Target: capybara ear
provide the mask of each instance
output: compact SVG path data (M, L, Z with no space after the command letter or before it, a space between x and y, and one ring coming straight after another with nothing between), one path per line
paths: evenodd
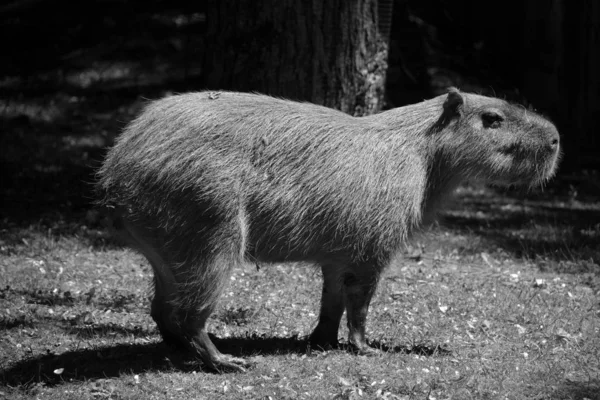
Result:
M448 94L443 106L444 108L444 113L448 115L456 115L460 114L461 108L464 103L464 98L456 88L452 87L449 90Z

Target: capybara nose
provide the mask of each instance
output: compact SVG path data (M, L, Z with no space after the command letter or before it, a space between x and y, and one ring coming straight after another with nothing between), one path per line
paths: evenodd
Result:
M558 148L559 146L560 139L558 133L556 133L556 134L551 140L551 146L554 148Z
M560 136L557 129L553 127L553 128L550 133L549 142L550 147L552 151L556 152L560 151Z
M552 122L548 121L542 121L541 124L541 130L537 130L540 140L540 144L544 150L554 153L560 151L560 136L557 128Z

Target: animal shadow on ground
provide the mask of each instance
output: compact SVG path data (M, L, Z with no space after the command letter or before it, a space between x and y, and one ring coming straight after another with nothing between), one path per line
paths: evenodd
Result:
M94 379L103 379L120 376L124 373L134 374L152 371L162 371L177 370L186 372L198 370L205 372L213 372L205 369L194 360L187 359L184 354L161 342L152 342L145 344L119 344L65 352L61 354L54 354L49 351L45 354L36 356L19 361L0 371L0 385L27 387L34 384L57 385L70 381L80 381ZM295 336L286 338L252 335L241 337L218 338L211 335L212 340L222 352L238 357L247 357L252 362L252 358L258 356L294 354L307 354L312 355L314 351L320 353L320 350L311 350L306 340ZM405 354L415 354L428 356L447 355L449 351L439 346L428 346L420 345L391 347L379 342L371 342L372 346L386 352ZM110 336L113 331L120 333L124 328L109 325L89 327L64 327L72 334L87 336ZM346 345L340 344L340 351L349 350Z

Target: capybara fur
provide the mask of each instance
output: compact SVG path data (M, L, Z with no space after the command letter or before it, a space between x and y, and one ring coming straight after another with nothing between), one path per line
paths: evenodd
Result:
M155 294L150 311L165 341L181 345L210 368L244 370L247 361L220 353L207 335L206 324L230 276L233 267L242 263L304 261L320 265L324 279L319 322L309 338L312 347L336 347L341 316L346 310L350 344L359 354L372 352L365 339L365 327L369 305L382 271L398 251L412 230L433 216L442 202L464 178L478 177L495 184L537 186L554 175L560 152L558 132L551 122L529 110L500 99L450 90L449 94L359 119L329 108L254 94L226 92L201 92L178 95L151 102L117 139L98 173L97 187L103 208L111 211L112 224L131 246L143 253L153 267Z

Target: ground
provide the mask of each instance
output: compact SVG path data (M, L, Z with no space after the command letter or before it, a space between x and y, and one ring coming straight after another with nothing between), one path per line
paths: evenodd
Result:
M401 399L600 399L600 255L598 250L600 201L578 201L572 193L511 193L473 185L460 188L455 204L445 213L445 223L415 237L385 275L371 309L369 331L372 345L383 350L378 357L357 356L343 349L328 351L308 350L303 339L316 324L320 291L320 272L309 265L249 265L235 270L228 288L210 325L220 350L253 360L256 366L245 373L215 374L192 365L182 370L171 364L172 351L162 344L149 312L151 272L142 256L120 246L98 225L92 211L42 218L36 223L18 224L7 217L0 235L0 369L0 395L9 398L71 399L364 398Z
M105 151L124 124L139 110L145 100L136 93L112 87L108 90L59 92L46 96L13 97L2 110L2 208L0 238L0 398L81 399L280 399L284 398L479 399L600 399L600 186L597 173L563 174L544 188L528 192L494 189L473 182L461 187L440 224L414 237L387 271L371 307L368 332L372 345L382 350L379 356L357 356L344 349L325 351L308 349L304 340L316 324L321 284L319 271L308 265L249 265L236 269L209 327L220 350L252 360L256 365L245 373L216 374L187 363L184 368L174 367L172 350L163 345L149 313L151 271L142 257L116 243L106 232L91 205L93 174ZM158 97L166 93L155 90L148 97ZM345 342L344 328L339 339Z

